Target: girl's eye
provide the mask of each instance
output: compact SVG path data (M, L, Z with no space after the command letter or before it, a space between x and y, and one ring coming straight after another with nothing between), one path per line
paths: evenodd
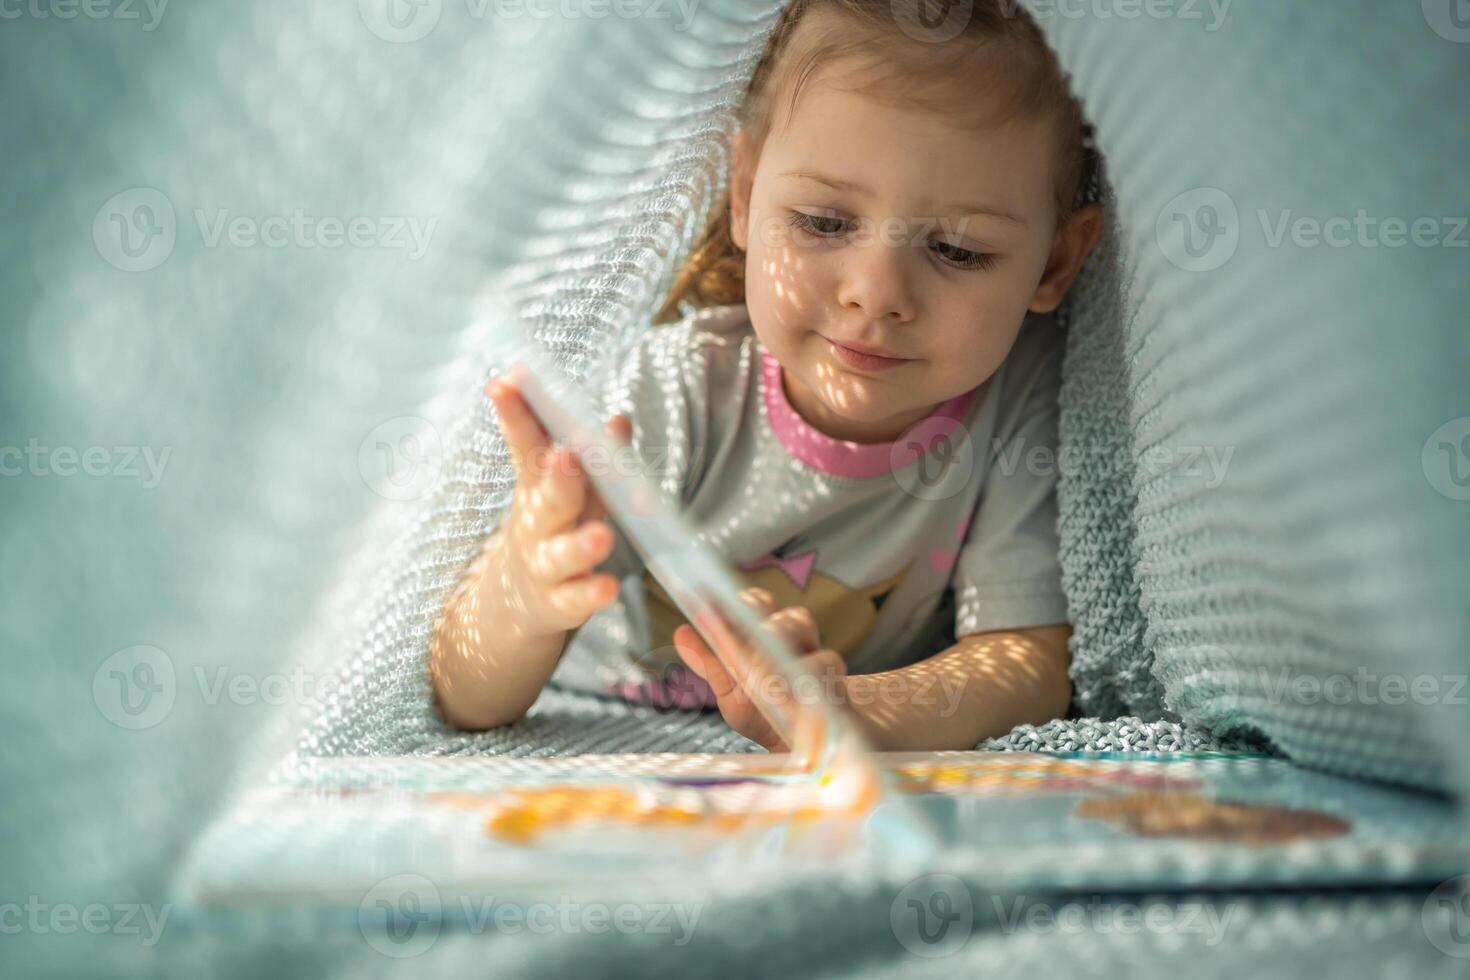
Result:
M823 237L831 237L848 230L844 227L847 223L842 219L824 216L810 215L798 211L792 213L790 220L791 224L813 234Z
M964 249L946 242L934 242L935 250L951 264L964 269L988 269L994 265L997 257L992 253L982 253Z
M958 247L948 242L932 242L935 252L948 264L959 269L989 269L996 263L996 256L991 253L983 253ZM789 219L790 224L820 238L833 238L851 230L849 222L843 219L826 216L812 215L793 210Z

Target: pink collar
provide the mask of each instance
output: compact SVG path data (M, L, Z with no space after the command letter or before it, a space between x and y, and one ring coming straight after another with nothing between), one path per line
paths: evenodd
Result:
M783 387L781 366L773 356L761 348L764 395L767 416L775 434L791 455L814 468L835 476L858 479L882 476L915 462L957 428L963 428L962 420L981 386L961 394L938 406L929 415L917 422L898 440L881 443L862 443L834 438L812 427L790 404Z

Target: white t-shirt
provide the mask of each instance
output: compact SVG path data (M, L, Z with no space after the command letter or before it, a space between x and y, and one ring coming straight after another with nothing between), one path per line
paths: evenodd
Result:
M702 541L726 559L741 587L758 585L774 593L778 606L805 605L818 621L823 646L843 653L850 673L870 673L912 664L968 633L1065 623L1068 613L1060 577L1055 490L1058 404L1063 335L1052 317L1030 315L1001 367L984 384L945 403L892 443L862 444L831 438L806 423L787 402L780 366L756 337L743 303L698 310L671 324L653 327L603 362L591 387L603 418L626 412L632 424L632 447L667 502L676 504ZM680 661L672 648L672 630L685 619L615 525L617 544L598 569L621 577L620 597L576 632L550 680L556 684L631 697Z

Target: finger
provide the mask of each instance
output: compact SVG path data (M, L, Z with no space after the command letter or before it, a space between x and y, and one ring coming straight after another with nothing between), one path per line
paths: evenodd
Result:
M625 414L619 414L611 417L605 424L605 430L616 447L621 448L627 447L631 440L631 423ZM584 523L605 518L607 514L607 507L601 495L594 487L589 489L583 510L578 518L578 523Z
M550 436L522 395L515 377L524 369L518 362L505 374L492 379L485 389L496 408L501 428L511 452L518 478L517 490L527 498L522 520L542 536L567 527L585 504L587 480L573 451L554 447Z
M532 547L528 563L532 576L540 583L551 586L588 573L608 555L612 545L612 529L599 521L539 541Z
M604 520L607 516L607 509L600 495L594 491L587 494L582 512L578 516L576 521L577 525L585 525L595 521Z
M570 529L585 508L591 492L589 482L575 451L570 449L546 449L533 452L531 458L531 476L527 491L527 500L531 523L543 537Z
M740 597L763 619L777 611L778 605L773 594L768 590L758 586L752 586L741 590Z
M801 663L814 670L831 670L845 675L847 671L847 662L839 651L827 648L811 652L801 657Z
M707 644L692 626L684 623L675 632L677 649L690 667L704 679L716 698L716 704L726 724L733 730L763 745L770 751L788 751L784 740L758 705L750 691L733 679Z
M581 624L594 613L613 601L619 592L620 583L616 576L606 573L598 573L577 578L552 587L549 596L550 605L569 622Z
M614 441L622 445L631 444L632 426L629 418L626 414L620 413L609 418L605 425Z
M720 664L733 679L747 676L755 656L747 645L748 639L744 629L730 619L717 607L711 607L696 617L697 627L690 625L701 649L709 651L714 660Z
M701 680L706 680L707 669L707 662L705 653L697 648L695 639L689 635L690 629L686 624L676 628L673 634L675 650L681 661Z
M683 624L674 631L675 648L681 658L694 673L707 683L716 696L722 699L728 697L738 686L713 652L691 625Z
M513 379L507 376L497 376L486 385L486 392L496 410L500 428L512 455L513 462L518 473L527 472L531 452L538 447L550 447L550 438L529 407Z
M847 675L847 663L839 652L831 649L823 649L804 656L801 661L802 668L818 679L825 697L836 695L836 685L843 683Z
M704 649L709 649L730 681L731 689L738 688L741 695L730 694L733 699L727 707L738 708L744 701L749 713L757 715L769 723L767 712L776 708L774 702L784 700L788 683L751 635L739 625L727 619L717 606L706 610L699 620L705 631ZM734 725L739 723L739 715L732 714L726 718ZM755 703L758 699L763 706L758 708ZM756 595L754 599L759 602L762 596Z
M805 606L791 606L767 616L764 624L788 642L789 646L798 654L809 653L821 648L819 628L814 615Z
M764 746L770 751L785 751L785 743L767 716L758 704L754 693L738 685L728 696L717 699L717 706L728 726L740 734Z

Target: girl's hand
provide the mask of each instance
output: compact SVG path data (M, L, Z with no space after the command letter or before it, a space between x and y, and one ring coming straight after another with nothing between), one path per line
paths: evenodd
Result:
M511 507L493 545L497 557L486 565L486 574L497 576L494 593L503 596L505 625L528 637L556 634L577 628L616 597L620 586L616 575L589 572L610 554L616 537L604 519L606 508L582 469L575 449L552 450L550 439L512 379L498 376L488 383L485 391L497 410L499 424L511 451L517 479ZM632 425L624 414L609 419L606 429L615 440L627 445Z
M779 703L796 699L783 677L766 672L762 661L749 650L738 651L737 655L747 666L736 670L743 675L737 680L693 627L686 623L676 629L673 636L676 649L684 663L712 689L722 715L732 729L773 752L789 752L789 748L757 706L773 699ZM741 596L763 619L763 626L788 640L823 685L845 683L846 663L841 654L834 650L820 648L819 632L814 618L806 607L792 606L778 610L772 593L757 587L742 590Z

